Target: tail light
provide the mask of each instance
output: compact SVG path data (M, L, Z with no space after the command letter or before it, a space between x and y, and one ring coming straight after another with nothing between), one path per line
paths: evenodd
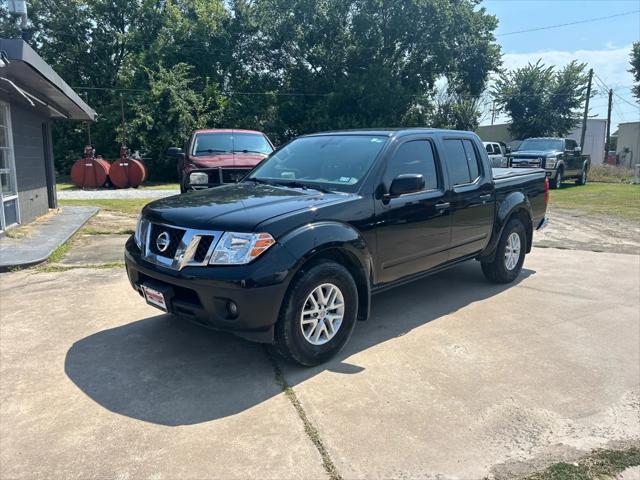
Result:
M547 177L545 177L544 188L544 196L545 206L547 206L549 201L549 195L550 189L549 178Z

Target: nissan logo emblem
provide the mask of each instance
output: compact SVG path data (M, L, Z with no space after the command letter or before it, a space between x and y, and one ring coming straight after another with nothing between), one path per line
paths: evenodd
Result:
M168 249L170 242L170 238L168 233L167 232L163 232L158 235L155 242L156 246L160 252L164 252Z

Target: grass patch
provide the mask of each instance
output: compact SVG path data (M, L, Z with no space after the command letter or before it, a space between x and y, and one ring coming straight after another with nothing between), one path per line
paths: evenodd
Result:
M31 225L25 225L18 227L14 227L7 230L4 233L7 238L18 239L27 238L31 236L33 232L33 229Z
M139 190L179 190L181 186L177 183L152 182L148 182L138 187ZM72 183L66 181L62 181L58 183L57 182L56 187L57 191L64 191L83 190L79 188Z
M62 244L55 249L49 257L47 261L51 263L55 263L61 261L69 250L71 246L71 240L68 241Z
M526 480L594 480L602 478L606 476L612 477L629 467L640 465L640 449L636 448L631 448L626 450L598 450L585 457L578 462L573 464L562 462L554 464L541 472L535 473L527 477Z
M116 230L112 231L100 229L92 227L85 227L78 233L85 235L112 235L110 234L119 235L127 235L134 234L134 229L128 229Z
M579 210L589 213L610 215L631 220L640 220L640 185L620 184L588 184L584 186L577 186L565 183L561 189L551 191L550 206L556 208Z
M139 214L142 209L146 204L150 203L154 199L84 199L80 200L59 200L59 204L62 206L94 206L105 210L130 214Z
M113 262L111 263L100 264L90 265L59 265L46 263L36 268L36 273L53 273L64 272L69 270L82 269L101 269L124 268L125 264L121 262Z
M598 164L600 165L595 165L590 168L588 176L589 181L595 182L614 183L631 183L635 178L634 170L633 169L620 166L616 166L605 164Z
M288 383L284 377L284 375L273 354L266 345L264 351L273 368L276 382L280 387L282 391L294 408L303 424L305 432L308 437L314 445L321 456L323 467L330 480L343 480L332 460L316 427L309 419L293 388Z

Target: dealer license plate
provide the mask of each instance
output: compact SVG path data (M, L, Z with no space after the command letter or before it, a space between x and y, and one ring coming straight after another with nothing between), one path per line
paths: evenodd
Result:
M168 311L165 298L163 293L150 287L145 285L141 285L142 290L146 299L147 303L160 309L166 312Z

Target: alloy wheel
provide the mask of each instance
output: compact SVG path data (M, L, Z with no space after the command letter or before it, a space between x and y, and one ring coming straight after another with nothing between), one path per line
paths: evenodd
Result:
M300 326L304 337L306 341L315 346L323 345L330 341L336 334L340 328L344 317L345 309L345 303L343 295L340 289L335 285L331 283L325 283L315 288L308 296L304 303L300 319Z
M505 249L505 256L504 260L505 264L505 268L510 271L514 269L517 265L520 258L521 248L521 242L520 237L517 232L512 232L508 237Z

